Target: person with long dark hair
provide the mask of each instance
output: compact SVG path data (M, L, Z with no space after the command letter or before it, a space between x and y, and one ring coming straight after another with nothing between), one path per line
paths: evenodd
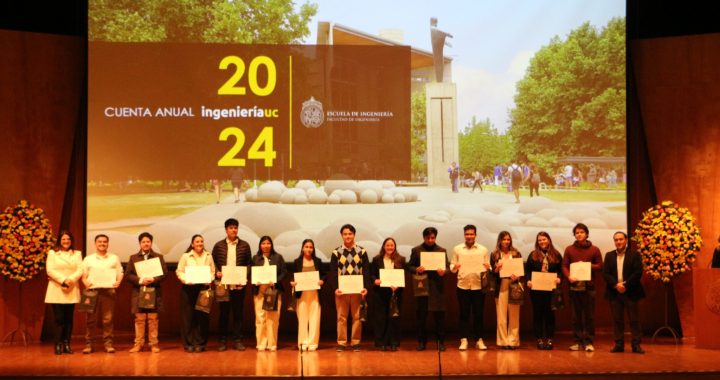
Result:
M537 348L541 350L552 350L555 331L555 313L552 308L553 291L538 291L532 289L533 272L552 273L557 274L556 287L561 283L562 256L558 250L554 247L550 236L546 231L541 231L536 236L535 248L530 254L526 263L527 288L531 289L530 293L533 310L533 319L534 333L537 340Z
M268 236L261 236L258 251L252 258L252 266L265 266L276 265L276 282L269 284L262 284L253 279L253 296L255 312L256 330L256 347L258 351L268 350L273 351L277 350L278 331L280 315L282 304L281 300L282 282L287 273L283 257L275 251L272 239ZM275 310L263 310L264 294L267 289L274 289L278 291L277 298L277 306Z
M499 274L504 262L514 258L522 258L522 256L512 244L512 238L509 232L505 231L501 231L498 236L496 248L492 253L490 257L490 265L493 271L497 274L496 278L497 284L495 294L495 298L497 318L497 335L496 342L497 346L506 349L514 349L518 348L520 343L519 328L519 321L520 305L509 303L510 285L520 283L521 278L513 274L509 277L501 278Z
M307 290L303 291L296 291L294 294L297 299L296 311L298 322L298 350L316 351L318 347L320 334L321 308L319 294L319 290ZM311 239L306 239L302 242L300 256L294 261L294 273L318 271L319 275L318 286L323 286L327 272L323 269L321 260L316 255L314 241ZM289 283L295 288L296 282L294 280Z
M44 303L50 304L53 311L55 327L55 354L60 356L63 352L72 355L73 351L70 346L70 341L73 325L73 316L75 304L80 301L79 281L83 275L82 252L73 249L74 239L68 231L60 231L57 246L48 252L46 267L49 280Z
M373 305L375 347L384 351L389 348L392 351L397 351L400 341L400 320L399 316L392 316L390 307L393 297L395 297L395 302L399 311L402 301L403 288L389 287L381 287L380 269L405 269L405 258L400 255L396 248L397 246L394 238L390 237L384 240L378 255L374 257L371 263L371 277L375 286L372 299Z
M196 302L201 292L210 290L210 283L193 283L186 276L186 268L192 266L207 266L210 272L210 280L215 275L215 267L211 254L204 249L204 240L201 235L197 234L192 236L190 245L186 253L181 256L176 272L179 279L183 285L181 291L181 336L185 352L200 352L204 351L208 340L209 324L209 314L195 309Z

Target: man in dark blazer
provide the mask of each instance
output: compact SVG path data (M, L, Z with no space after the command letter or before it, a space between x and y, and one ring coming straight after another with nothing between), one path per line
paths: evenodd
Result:
M627 235L623 232L617 232L612 236L617 250L606 253L604 261L603 274L607 288L605 294L610 303L613 321L615 346L609 352L616 353L624 351L624 313L627 309L632 337L632 352L641 354L645 352L640 345L642 333L639 322L638 307L638 301L645 296L641 281L643 269L642 261L639 253L629 250L627 245L628 241Z
M220 313L219 322L219 344L218 351L225 351L227 348L227 339L231 329L232 333L231 338L234 342L236 350L245 350L242 340L243 336L242 331L243 309L245 297L245 287L240 285L231 285L229 288L230 300L226 302L219 302ZM224 222L227 237L219 241L215 244L212 250L212 255L217 272L215 278L222 278L222 267L227 265L232 266L242 266L249 267L251 263L251 249L248 243L238 237L238 231L239 221L231 217ZM230 315L232 311L232 322L230 325Z

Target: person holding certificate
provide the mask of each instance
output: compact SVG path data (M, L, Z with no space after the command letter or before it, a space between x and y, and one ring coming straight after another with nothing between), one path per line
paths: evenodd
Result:
M211 282L215 272L215 267L211 254L204 249L204 239L201 235L197 234L191 238L191 243L186 253L182 255L177 267L176 273L182 284L180 304L181 314L181 337L185 352L203 352L208 341L209 321L208 313L194 309L201 291L206 291L210 289ZM200 271L189 271L191 267L203 268L208 273L197 273Z
M80 301L79 281L83 273L81 252L73 249L73 237L68 231L61 231L59 235L58 244L55 249L48 252L46 264L46 269L49 280L44 303L51 304L55 325L55 354L59 356L63 353L72 354L73 352L70 346L70 341L73 325L74 305Z
M371 263L371 277L375 286L373 290L373 309L374 323L373 328L375 339L375 347L385 352L388 348L392 351L397 351L400 341L400 321L399 314L402 301L402 296L403 288L394 286L386 287L383 286L380 273L382 269L393 269L404 271L405 265L405 258L398 253L395 240L390 237L385 239L378 255L374 257ZM395 306L398 312L397 316L391 316L391 302L395 302Z
M253 296L255 312L256 336L256 347L258 351L262 351L266 350L273 351L277 350L278 331L281 306L282 281L285 277L287 273L283 257L274 250L272 239L268 236L264 236L260 238L259 249L256 255L252 256L252 266L275 266L276 274L276 283L262 283L253 278ZM274 289L277 293L277 307L273 310L265 310L263 307L265 291L269 289Z
M333 250L330 265L330 273L335 290L335 299L337 315L337 344L336 351L341 352L345 350L348 342L347 335L347 320L350 313L352 314L352 333L350 342L354 351L360 351L360 345L362 329L362 323L360 319L360 307L370 285L370 265L365 249L355 244L355 227L349 224L344 224L340 230L343 241L343 245Z
M552 308L553 292L550 288L556 288L561 282L561 266L562 256L554 246L550 236L547 232L541 231L536 236L535 249L529 256L526 265L527 287L531 289L530 293L533 310L533 323L535 336L537 340L537 349L542 350L553 350L553 340L555 331L555 314ZM554 277L552 287L540 282L545 281L547 277ZM537 278L537 289L533 289Z
M294 295L297 299L296 311L298 322L298 350L316 351L318 347L320 336L321 309L319 295L319 289L323 285L326 274L323 269L321 260L316 256L314 242L310 239L305 239L302 243L302 248L299 256L294 262L294 280L290 282L291 286L296 287L299 282L300 273L307 274L314 272L318 279L316 283L317 289L296 290Z
M152 250L153 236L147 232L143 232L138 237L140 248L138 252L130 256L126 269L124 279L133 286L131 298L131 311L135 316L135 334L134 345L128 352L133 353L142 351L144 347L146 327L147 325L147 337L153 353L160 353L158 337L159 325L158 312L162 310L161 283L165 278L168 271L163 256ZM148 263L154 260L160 266L160 270L149 273L138 272L135 265L141 262ZM153 307L140 307L141 294L145 297L150 294L154 294L155 300Z
M588 352L594 352L593 340L595 335L594 318L595 298L594 273L601 271L603 262L600 250L589 241L589 229L584 223L577 223L572 230L576 240L572 245L566 247L563 257L562 265L563 275L570 281L570 289L569 296L573 311L572 324L575 342L569 349L573 351L578 351L583 349ZM590 264L590 271L588 278L583 280L576 278L577 274L571 271L571 266L581 264Z
M436 239L438 232L435 227L426 227L423 231L423 243L411 249L411 256L406 269L413 275L414 292L416 303L416 316L418 328L418 342L417 351L425 351L427 342L427 329L426 324L428 313L432 311L435 327L436 339L439 351L447 350L444 344L445 332L445 308L444 285L444 276L448 268L446 249L436 244ZM423 252L442 252L445 256L445 264L442 269L427 272L421 263L421 256ZM423 295L418 295L415 289L424 283L428 286ZM427 281L415 280L417 277Z
M236 350L243 351L245 347L242 342L242 330L243 312L245 297L245 287L240 284L228 285L229 301L225 302L219 302L220 313L218 326L219 334L219 342L218 351L225 351L227 347L227 342L229 331ZM250 267L252 252L249 244L238 237L239 220L230 217L224 223L226 238L215 243L212 250L212 255L217 273L216 278L222 278L222 269L227 266L234 267Z
M481 272L490 268L488 251L486 247L476 243L476 226L467 224L464 228L465 243L455 246L450 264L451 271L457 274L457 291L460 319L459 325L461 340L459 350L463 351L468 349L468 338L473 340L477 339L476 346L479 350L488 350L482 339L484 304L484 296L481 285ZM470 270L463 268L462 256L480 255L481 267ZM473 317L472 332L470 328L470 313Z
M497 332L496 343L498 347L512 350L518 348L520 343L519 328L519 319L520 305L509 302L510 287L521 284L522 274L512 273L507 277L503 277L502 267L514 259L518 259L522 260L522 256L514 247L512 243L512 238L509 232L505 231L501 231L498 236L496 248L492 253L490 259L490 264L492 269L496 274L496 284L495 299L497 318Z
M116 288L120 285L123 275L123 269L119 257L113 253L108 253L109 237L104 234L100 234L95 237L95 253L86 256L83 262L83 282L86 288L97 291L95 311L87 313L86 326L86 345L82 352L87 355L93 351L94 338L99 314L102 322L102 333L104 348L107 353L116 353L113 344L113 319L116 296Z

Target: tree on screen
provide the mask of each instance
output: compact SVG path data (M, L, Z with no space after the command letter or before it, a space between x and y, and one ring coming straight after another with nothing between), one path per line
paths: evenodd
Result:
M468 126L459 135L459 149L460 163L463 170L469 172L478 170L484 175L491 175L496 164L510 165L515 156L515 146L510 136L506 134L501 134L494 128L489 119L478 122L474 116Z
M427 175L427 166L426 155L427 147L426 114L426 94L423 90L422 92L413 93L411 97L411 173L416 181L419 177Z
M537 52L531 60L524 78L516 84L515 108L510 110L511 125L509 132L517 147L517 160L535 163L547 172L554 170L558 159L567 156L625 156L625 18L614 18L600 31L587 22L569 33L566 39L555 37Z
M292 0L245 0L241 1L217 0L90 0L88 17L89 39L95 41L130 42L196 42L284 44L301 42L310 33L309 26L310 19L317 13L317 4L303 3L296 12Z

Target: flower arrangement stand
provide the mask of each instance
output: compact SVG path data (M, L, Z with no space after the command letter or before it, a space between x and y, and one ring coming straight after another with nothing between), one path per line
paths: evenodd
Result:
M18 287L18 315L17 313L18 324L16 328L11 331L4 337L2 342L5 343L7 342L10 345L14 344L16 334L22 338L23 345L26 346L28 345L28 340L32 341L32 337L26 327L23 314L23 310L22 283L20 283Z
M669 315L668 306L668 297L670 287L670 283L664 283L664 325L658 328L654 333L652 337L652 343L654 343L656 338L661 331L666 330L672 335L675 345L679 344L678 343L678 334L675 329L670 326L668 322L668 313Z

